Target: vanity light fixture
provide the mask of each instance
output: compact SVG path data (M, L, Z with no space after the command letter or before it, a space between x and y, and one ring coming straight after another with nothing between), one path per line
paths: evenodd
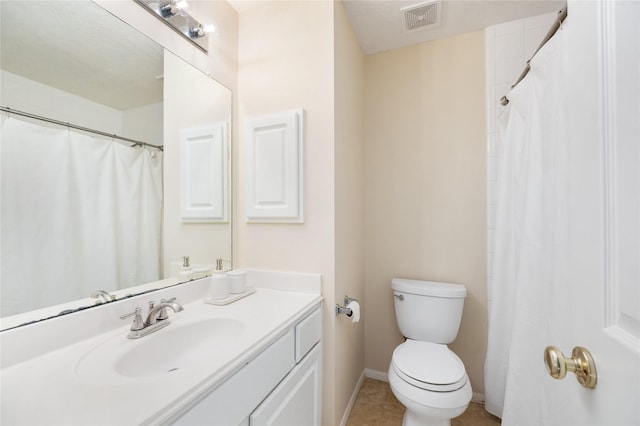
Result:
M193 39L203 37L208 34L215 31L215 26L210 24L211 25L202 26L204 25L200 24L189 30L189 36Z
M160 8L160 13L163 18L167 19L174 16L183 10L187 10L188 4L185 0L179 1L171 1Z
M212 24L204 25L192 17L189 12L189 7L186 0L135 0L139 5L165 23L171 28L204 52L208 52L208 34L216 30Z

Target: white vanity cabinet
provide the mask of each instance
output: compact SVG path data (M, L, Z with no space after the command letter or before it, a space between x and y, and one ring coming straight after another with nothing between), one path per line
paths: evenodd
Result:
M247 270L247 279L256 289L250 296L226 305L213 305L203 302L210 292L209 280L196 280L48 320L0 332L0 379L3 391L0 395L0 425L34 425L57 424L70 426L155 425L285 425L289 426L320 425L322 306L321 275L253 270ZM118 318L154 300L174 298L184 307L181 313L172 313L168 327L141 339L126 339L130 326Z
M321 416L321 345L317 344L303 359L255 411L250 415L249 426L286 426L299 425L320 426Z
M322 315L320 306L275 340L224 382L204 392L196 403L168 424L193 426L198 425L273 425L320 426L321 418L321 355Z

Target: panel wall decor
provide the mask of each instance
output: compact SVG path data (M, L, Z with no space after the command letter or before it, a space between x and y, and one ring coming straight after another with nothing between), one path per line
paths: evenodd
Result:
M228 222L228 164L227 129L226 122L205 127L182 129L180 135L180 221L185 222Z
M303 158L304 112L301 108L251 119L246 123L246 179L247 185L246 216L247 222L276 222L303 223Z

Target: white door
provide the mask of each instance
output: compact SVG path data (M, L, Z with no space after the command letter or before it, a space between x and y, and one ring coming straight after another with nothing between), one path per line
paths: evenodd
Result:
M596 365L597 383L594 389L587 389L580 386L570 372L565 379L554 384L547 404L555 425L640 425L640 1L569 1L568 10L569 67L571 78L569 86L570 170L570 203L571 207L569 278L572 295L569 301L560 304L572 320L566 324L556 324L558 341L548 343L559 348L569 357L574 346L583 346L591 352Z

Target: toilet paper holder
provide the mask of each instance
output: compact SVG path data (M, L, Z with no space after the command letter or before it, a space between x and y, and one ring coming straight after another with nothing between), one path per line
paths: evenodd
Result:
M344 314L348 317L352 317L353 313L352 309L350 308L344 307L338 304L336 304L335 308L336 316L341 315L339 314ZM347 305L353 301L358 301L357 299L348 297L346 294L344 297L344 305Z

